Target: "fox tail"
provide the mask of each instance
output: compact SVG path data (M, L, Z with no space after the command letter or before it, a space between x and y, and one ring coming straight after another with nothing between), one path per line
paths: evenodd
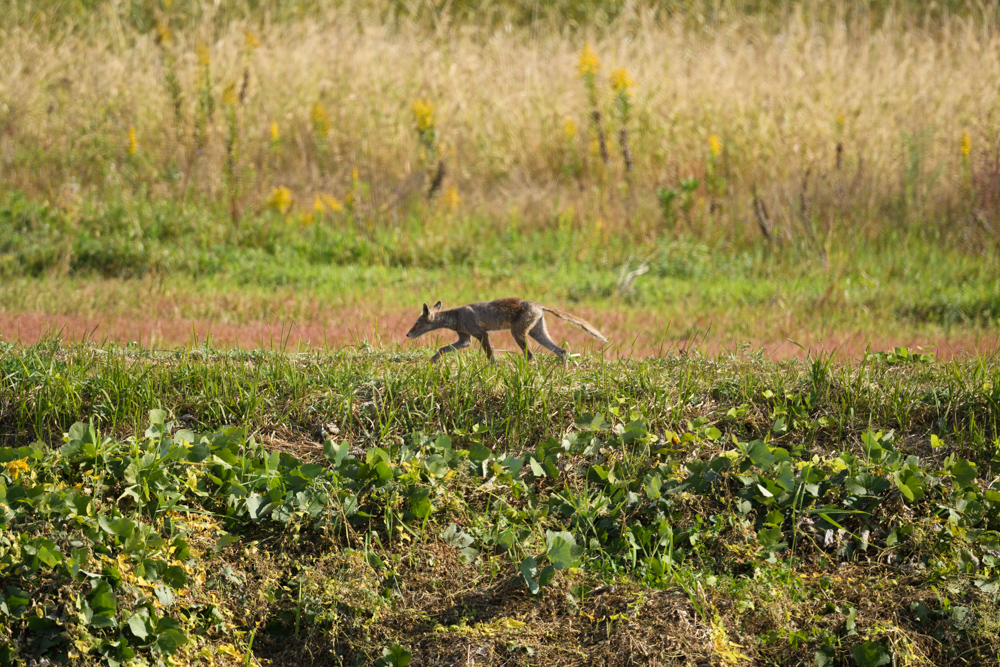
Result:
M590 335L603 342L607 343L608 339L590 323L582 319L567 313L559 311L550 307L544 306L540 306L543 311L550 313L558 318L578 326Z

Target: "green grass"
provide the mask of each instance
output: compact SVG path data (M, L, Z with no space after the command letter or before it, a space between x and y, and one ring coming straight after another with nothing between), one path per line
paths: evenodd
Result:
M909 344L905 337L955 335L991 339L1000 315L1000 257L987 247L975 255L928 230L893 233L876 242L841 239L822 253L786 248L738 248L721 241L712 244L690 237L628 235L562 225L527 229L515 219L462 218L439 230L413 221L394 229L375 231L327 222L307 227L286 224L280 216L267 214L249 220L235 233L209 209L150 203L131 213L112 203L91 212L75 227L62 229L59 211L10 195L0 209L0 300L6 313L34 312L101 319L174 316L230 324L322 321L328 317L356 327L347 309L362 306L363 315L395 314L441 298L448 305L512 294L554 304L574 304L616 319L618 344L638 333L670 342L711 334L725 344L740 340L781 341L788 337L854 335L883 344ZM626 288L621 283L625 273L643 266L649 268ZM388 331L388 344L403 332ZM342 336L329 341L336 346L347 341Z
M745 349L708 359L695 354L614 363L586 357L566 368L550 360L485 363L478 355L457 355L431 367L424 356L359 349L301 354L193 349L161 354L132 347L64 346L51 341L32 347L5 346L0 354L0 425L4 431L1 565L4 662L41 656L82 664L130 657L198 664L214 653L219 664L243 664L246 654L278 664L405 664L463 664L473 652L479 664L634 664L883 664L996 664L1000 498L1000 367L992 357L944 363L900 349L852 364L827 357L775 364Z

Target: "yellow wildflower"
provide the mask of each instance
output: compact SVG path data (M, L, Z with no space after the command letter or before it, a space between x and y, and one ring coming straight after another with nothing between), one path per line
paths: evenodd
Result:
M624 68L618 68L611 71L609 78L612 88L616 94L627 94L629 88L634 87L634 82L629 76L627 72Z
M245 39L245 46L248 51L251 52L260 46L260 43L256 36L249 30L245 29L244 33Z
M332 211L337 212L342 211L344 207L342 202L334 196L326 194L320 194L319 197L323 204Z
M971 138L968 132L963 132L960 148L964 159L968 158L971 151Z
M286 186L280 186L273 189L267 203L269 207L283 214L287 213L291 206L293 199L291 191Z
M329 132L329 122L327 114L323 106L320 102L316 102L312 111L312 119L314 130L318 136L325 137Z
M128 154L134 156L137 152L137 134L134 126L130 126L128 132Z
M444 198L445 202L449 208L453 209L457 207L460 201L460 197L457 190L457 187L452 186L447 189Z
M280 137L279 127L276 121L271 121L270 128L270 133L271 141L275 142L279 141Z
M29 473L29 468L27 464L27 458L23 458L21 459L9 461L6 465L6 471L13 481L16 481L22 473Z
M578 76L583 77L594 76L601 68L600 60L589 44L585 43L584 47L581 53L577 66Z
M167 44L172 42L173 38L172 33L167 25L158 21L156 25L156 29L160 43Z
M196 47L196 51L199 62L201 66L205 67L209 66L210 62L210 53L208 48L203 42L199 42Z
M711 156L714 158L716 158L721 154L722 146L718 136L713 134L708 139Z
M422 133L431 130L435 124L433 116L434 109L432 105L425 100L418 99L412 103L412 111L417 130Z
M845 126L846 120L845 114L841 110L838 114L836 118L836 128L838 133L843 132Z
M236 104L237 100L236 86L235 83L229 83L225 88L223 92L223 100L224 104L229 105Z
M564 132L565 136L569 139L573 139L576 137L578 130L577 125L573 119L567 118L564 123Z
M353 187L357 187L359 179L359 175L358 170L355 165L352 169L352 177Z

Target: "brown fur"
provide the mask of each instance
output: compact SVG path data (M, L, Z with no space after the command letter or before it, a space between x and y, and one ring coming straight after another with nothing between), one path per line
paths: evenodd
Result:
M603 342L608 341L593 325L572 315L529 301L518 298L505 298L487 302L478 302L447 310L441 310L441 301L431 308L424 304L422 313L406 336L416 338L431 331L444 328L454 330L459 336L458 341L440 348L430 361L436 362L443 354L471 346L471 338L477 338L488 358L492 361L494 356L489 336L490 331L509 329L515 341L529 360L534 357L527 346L527 335L565 361L568 354L549 337L543 314L547 312L580 327L589 334Z

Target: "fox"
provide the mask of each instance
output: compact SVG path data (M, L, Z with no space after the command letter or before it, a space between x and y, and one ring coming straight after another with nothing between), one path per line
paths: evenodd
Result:
M549 337L544 318L546 312L580 327L587 333L605 344L609 340L591 324L570 314L530 301L518 298L503 298L487 302L477 302L446 310L441 309L441 300L431 307L424 303L422 313L407 334L407 338L414 339L437 329L451 329L460 336L456 342L439 348L430 360L431 364L438 361L444 354L469 347L473 337L478 340L489 360L494 363L494 355L489 336L490 331L509 329L515 341L529 361L534 357L527 345L526 334L561 359L565 364L568 354Z

